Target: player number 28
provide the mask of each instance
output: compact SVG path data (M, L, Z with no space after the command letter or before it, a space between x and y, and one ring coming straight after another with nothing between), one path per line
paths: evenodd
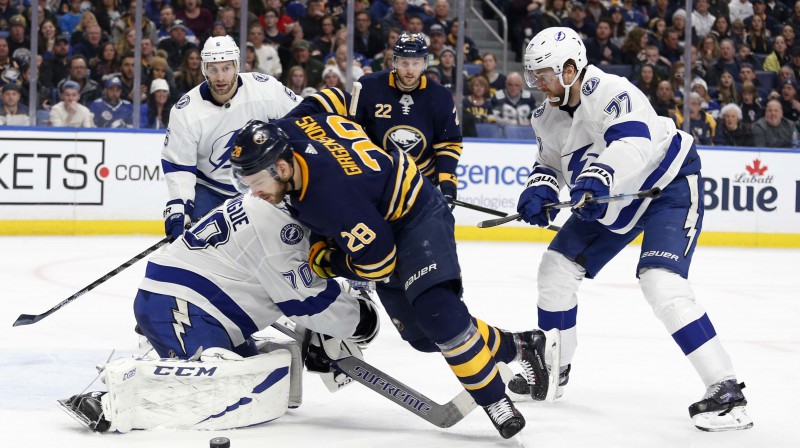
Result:
M376 104L375 107L376 107L375 118L391 118L392 104Z
M367 226L363 223L359 223L349 232L341 232L341 236L347 240L348 249L352 252L356 252L372 242L375 238L375 233Z

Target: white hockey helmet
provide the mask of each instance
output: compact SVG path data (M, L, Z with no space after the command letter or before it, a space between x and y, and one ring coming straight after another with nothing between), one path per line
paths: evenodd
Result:
M210 37L206 42L201 53L201 67L204 77L208 78L207 69L207 65L212 62L233 61L235 65L236 72L238 73L240 68L240 50L233 38L229 35L223 36Z
M570 28L564 27L550 27L539 32L528 44L524 57L524 73L526 82L529 87L535 87L535 71L547 68L552 68L563 86L568 89L572 84L568 86L564 84L562 74L565 63L570 60L574 61L578 75L587 66L586 48L577 32Z

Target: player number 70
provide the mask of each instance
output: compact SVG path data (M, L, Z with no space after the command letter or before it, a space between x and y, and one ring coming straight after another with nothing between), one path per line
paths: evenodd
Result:
M612 115L617 118L622 114L623 110L627 113L631 113L631 108L630 97L627 92L622 92L610 101L604 110L607 114Z

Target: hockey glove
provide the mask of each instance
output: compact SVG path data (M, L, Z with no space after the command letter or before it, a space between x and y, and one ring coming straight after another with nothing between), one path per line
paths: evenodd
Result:
M335 248L330 247L324 239L311 245L309 252L309 263L314 273L323 278L331 278L336 277L332 270L330 258L334 249Z
M170 241L174 241L182 235L185 229L190 227L191 223L191 218L194 208L194 203L191 199L184 203L180 198L167 202L163 215L165 222L165 235L169 237Z
M576 182L570 191L573 212L582 220L587 221L594 221L603 217L608 209L608 203L586 202L592 198L610 195L610 189L613 178L613 170L606 167L595 166L590 166L577 177Z
M439 188L446 200L449 205L452 211L455 206L452 202L457 199L457 179L455 175L451 173L439 173L438 177L439 183Z
M555 177L547 174L539 173L534 173L527 184L528 186L521 194L517 206L517 210L522 220L530 224L542 227L548 226L550 220L554 219L557 214L560 210L547 208L544 205L558 202L558 192L557 181Z

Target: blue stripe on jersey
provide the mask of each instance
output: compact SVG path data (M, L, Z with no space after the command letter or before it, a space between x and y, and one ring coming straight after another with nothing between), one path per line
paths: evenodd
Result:
M226 293L218 286L206 278L196 273L180 268L160 265L149 261L146 270L145 277L155 281L180 285L191 289L205 298L235 324L241 328L243 334L250 335L260 330L249 315Z
M706 313L698 319L684 326L673 334L673 338L680 347L685 355L688 355L716 336L715 330L707 315Z
M288 374L288 367L283 367L275 370L269 374L265 380L254 388L252 392L255 394L259 394L265 391L282 379ZM236 402L230 405L223 411L217 414L211 416L203 420L204 421L213 418L219 418L225 415L226 413L231 412L237 409L241 406L247 405L253 401L251 398L243 397Z
M564 330L572 328L576 326L577 312L577 305L571 309L564 311L548 311L538 308L538 325L541 330L550 330L555 328L560 330Z
M281 302L276 302L276 304L287 317L298 316L311 316L322 312L328 308L337 298L341 292L338 283L328 278L326 288L316 296L309 297L304 300L292 300Z
M195 166L181 165L172 163L162 159L161 164L162 162L162 169L165 174L175 172L189 172L195 174L197 173L197 167Z
M628 137L642 137L650 140L651 136L648 127L643 122L635 121L629 121L616 124L612 126L605 132L604 137L607 146L613 142Z
M533 167L532 172L531 174L538 173L549 175L554 177L558 177L555 171L545 166L538 163L535 163Z
M214 180L210 178L202 172L199 171L195 174L198 178L212 186L217 188L223 190L236 194L238 193L235 187L231 185L222 183L218 181Z
M646 190L650 189L655 185L657 181L661 179L680 152L681 148L681 139L680 134L675 134L663 160L641 185L641 190ZM615 222L607 226L611 231L625 227L633 217L640 206L644 199L635 199L627 206L621 210Z

